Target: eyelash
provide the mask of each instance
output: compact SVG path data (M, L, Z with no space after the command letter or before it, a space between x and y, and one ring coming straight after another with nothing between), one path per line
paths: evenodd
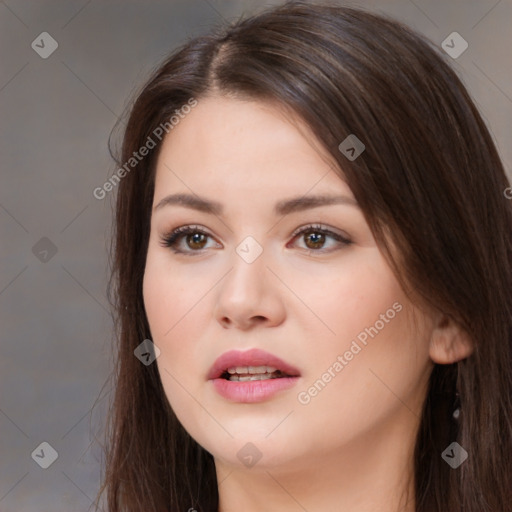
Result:
M164 247L170 248L176 253L190 255L200 254L206 249L185 251L176 248L178 242L185 236L189 234L202 234L211 238L211 235L198 226L189 225L180 227L166 235L162 236L161 241L161 245ZM295 231L292 235L293 239L294 239L306 233L320 233L328 236L345 246L352 244L352 241L341 235L323 227L321 225L316 224L306 226ZM330 252L334 249L329 250L315 249L306 249L310 252L318 252L323 253Z

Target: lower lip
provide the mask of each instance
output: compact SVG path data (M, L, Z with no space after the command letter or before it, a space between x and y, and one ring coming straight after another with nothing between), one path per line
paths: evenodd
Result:
M300 377L283 377L263 380L249 381L231 381L221 378L217 378L212 380L215 390L223 397L231 401L241 403L254 403L263 401L268 399L280 391L289 389L296 385Z

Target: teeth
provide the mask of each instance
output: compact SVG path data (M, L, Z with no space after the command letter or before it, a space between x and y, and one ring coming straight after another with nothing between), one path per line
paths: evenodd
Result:
M278 376L273 374L267 373L263 373L265 374L251 375L248 374L244 375L239 375L235 374L230 376L228 380L233 381L245 381L266 380L278 378Z
M236 374L240 375L273 373L277 370L276 368L267 366L250 366L248 367L234 367L227 369L228 373L232 375Z

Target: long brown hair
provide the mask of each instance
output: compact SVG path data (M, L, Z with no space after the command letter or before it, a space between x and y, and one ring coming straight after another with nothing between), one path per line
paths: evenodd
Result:
M405 290L419 303L450 316L469 334L475 349L470 357L452 365L434 365L415 446L415 511L420 512L512 512L512 203L503 193L509 185L494 143L469 94L440 51L428 40L396 21L357 8L290 2L191 40L176 50L154 73L131 106L118 164L123 166L174 113L193 98L198 101L213 93L273 102L289 108L306 122L339 165L338 171L353 192L378 243ZM164 393L156 363L145 367L134 355L134 349L151 335L144 309L142 285L148 243L156 161L161 142L118 181L110 297L116 312L117 333L115 391L106 437L106 470L98 498L107 490L109 512L217 511L218 493L213 457L189 436L175 416ZM468 460L453 470L440 455L455 440L469 453ZM351 133L364 142L366 150L352 162L337 147ZM461 406L458 419L451 417L456 404Z

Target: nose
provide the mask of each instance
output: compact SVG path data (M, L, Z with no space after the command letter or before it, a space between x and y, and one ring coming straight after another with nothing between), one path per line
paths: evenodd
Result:
M275 271L270 271L267 266L268 262L264 251L258 258L250 263L246 261L235 252L233 256L233 264L231 269L224 278L219 285L214 312L214 318L225 328L236 328L242 330L249 330L257 326L264 326L269 327L279 325L284 321L285 313L283 298L283 286L275 275Z

